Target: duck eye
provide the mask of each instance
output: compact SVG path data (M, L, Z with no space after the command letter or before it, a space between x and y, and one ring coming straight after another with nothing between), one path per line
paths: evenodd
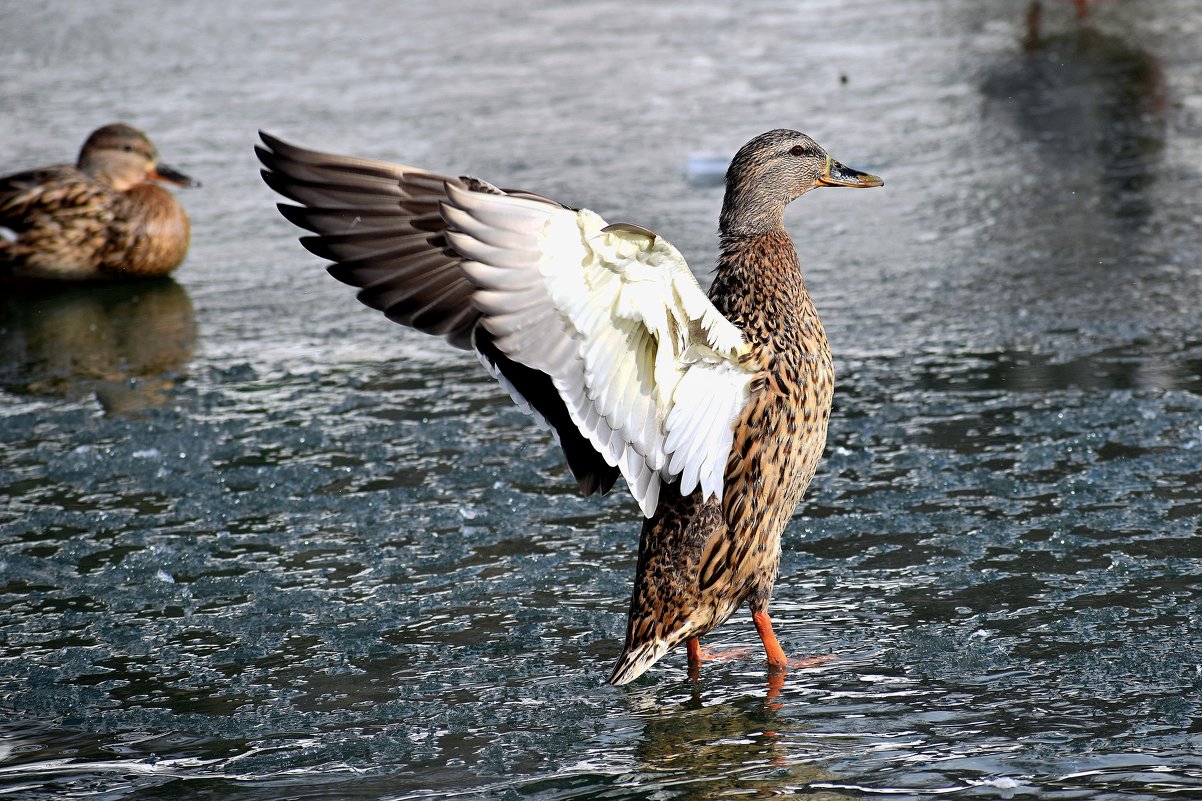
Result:
M791 148L791 154L794 156L802 156L805 152L805 148L801 145L796 145Z

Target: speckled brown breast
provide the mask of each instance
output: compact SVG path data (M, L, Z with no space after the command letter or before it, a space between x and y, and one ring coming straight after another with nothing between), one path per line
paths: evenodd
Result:
M700 492L682 498L674 486L664 488L655 516L644 523L628 633L630 643L660 637L670 645L701 635L725 621L745 600L755 611L767 606L779 567L781 534L812 478L824 447L834 388L833 362L826 335L805 287L792 243L783 231L737 241L724 252L709 296L719 310L743 331L763 369L754 382L752 399L736 424L734 446L726 469L723 501L702 502Z
M190 225L186 213L170 191L150 183L143 183L129 189L122 199L122 210L117 213L110 232L110 239L102 260L102 269L109 274L135 276L154 276L166 274L179 265L186 255L190 240Z

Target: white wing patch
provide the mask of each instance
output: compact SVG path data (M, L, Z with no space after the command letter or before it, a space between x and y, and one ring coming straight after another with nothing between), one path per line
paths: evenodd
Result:
M442 211L451 245L467 259L462 267L478 289L474 298L499 349L515 361L548 374L567 407L572 421L609 464L618 467L646 517L655 513L661 481L681 480L680 491L687 495L700 486L706 497L721 497L724 471L731 447L734 423L746 404L754 371L738 359L747 349L739 330L720 314L701 289L678 250L663 239L637 226L611 225L589 210L576 211L529 199L480 193L449 183Z

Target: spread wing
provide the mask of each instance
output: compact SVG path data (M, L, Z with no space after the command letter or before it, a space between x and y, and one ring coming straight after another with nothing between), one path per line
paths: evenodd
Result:
M746 404L754 370L740 358L747 351L740 332L711 305L678 250L651 232L633 225L610 225L591 211L570 209L532 193L503 191L476 179L443 177L419 169L305 151L263 134L264 145L257 148L268 184L303 207L280 205L286 217L318 235L301 239L310 252L337 262L329 271L341 280L361 287L360 299L406 325L444 336L454 345L474 348L518 403L553 429L584 492L606 491L620 472L647 517L655 511L661 481L680 481L682 494L697 490L720 497L736 419Z

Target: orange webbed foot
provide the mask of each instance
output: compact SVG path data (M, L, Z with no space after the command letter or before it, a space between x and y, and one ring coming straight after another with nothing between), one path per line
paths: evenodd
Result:
M826 655L807 657L792 657L787 659L787 667L799 669L812 669L821 667L834 660L834 654L826 654Z
M753 620L763 642L767 658L770 677L781 677L789 669L811 669L820 667L833 659L833 655L788 658L784 653L772 629L771 622L765 611L753 612ZM701 662L712 661L739 659L750 655L752 649L739 647L731 648L702 648L698 638L690 638L685 641L688 657L689 676L695 680L699 677ZM779 682L775 687L779 691Z
M697 638L686 639L686 645L688 656L688 674L691 680L698 681L700 674L700 666L703 661L722 661L742 658L751 654L752 650L748 648L702 648Z
M731 648L706 648L701 646L698 639L694 638L686 641L686 645L688 652L688 659L690 666L699 666L702 661L723 661L744 658L752 653L752 649L739 647Z

